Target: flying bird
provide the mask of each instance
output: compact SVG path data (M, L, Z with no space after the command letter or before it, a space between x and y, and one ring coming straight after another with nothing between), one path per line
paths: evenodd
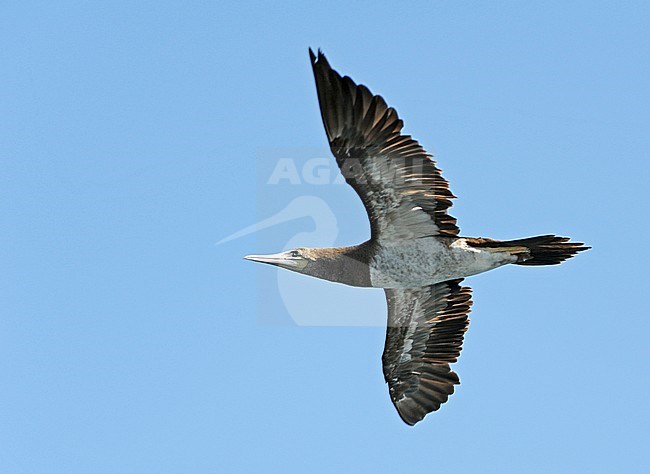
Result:
M471 288L461 285L464 278L510 264L530 266L558 264L589 247L565 237L546 235L507 241L484 238L460 237L456 219L447 213L454 196L436 163L417 141L402 132L403 124L394 108L388 106L382 97L334 70L320 49L316 56L310 48L309 52L323 122L331 150L344 177L360 197L370 221L371 236L368 241L355 246L332 248L301 248L270 255L249 255L246 259L272 265L318 278L359 287L383 288L386 294L388 313L387 334L382 358L384 378L388 385L390 397L401 419L412 426L447 401L460 379L450 367L459 357L472 303Z

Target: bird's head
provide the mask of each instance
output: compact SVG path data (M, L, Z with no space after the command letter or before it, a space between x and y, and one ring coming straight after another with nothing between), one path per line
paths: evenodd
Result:
M363 256L359 252L358 247L320 248L299 248L275 254L265 255L250 255L243 258L252 261L274 265L289 270L318 278L356 286L369 286L369 272L367 264Z
M303 273L308 265L315 260L310 254L309 249L299 248L274 254L262 255L249 255L244 257L244 259L256 262L270 264L296 272Z

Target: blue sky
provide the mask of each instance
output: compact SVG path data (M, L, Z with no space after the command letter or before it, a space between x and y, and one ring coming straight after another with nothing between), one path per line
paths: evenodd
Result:
M416 2L404 7L391 2L254 3L250 2L4 2L0 10L0 265L0 472L390 472L434 470L438 472L630 472L648 469L648 335L648 181L650 177L649 7L647 2ZM435 155L458 198L453 210L464 235L514 238L551 232L588 242L594 249L556 268L505 268L468 280L475 293L472 322L457 369L463 383L445 406L412 429L402 423L391 405L381 372L385 305L381 290L358 290L315 280L280 276L277 270L241 260L244 254L277 251L290 242L319 245L358 243L368 237L368 222L352 190L336 184L268 187L264 177L280 155L299 160L328 155L307 54L308 46L323 48L335 68L383 95L405 120L407 130ZM335 217L336 226L320 227L307 215L216 246L222 238L277 213L301 195L315 197Z

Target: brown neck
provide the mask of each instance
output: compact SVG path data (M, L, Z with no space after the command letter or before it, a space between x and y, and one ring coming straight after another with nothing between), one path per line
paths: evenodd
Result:
M302 272L315 277L331 281L342 283L353 286L366 287L371 287L369 269L369 262L372 249L370 241L356 246L348 247L313 249L309 249L308 255L310 262Z

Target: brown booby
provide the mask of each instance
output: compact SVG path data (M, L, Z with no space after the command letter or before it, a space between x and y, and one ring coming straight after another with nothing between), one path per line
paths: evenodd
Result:
M412 426L447 401L460 379L449 367L459 357L472 303L470 287L461 286L462 279L508 264L532 266L558 264L589 247L564 237L549 235L504 241L482 238L460 237L456 219L447 213L454 197L435 162L417 141L401 132L403 124L394 108L388 106L381 96L372 94L368 88L334 71L320 49L316 55L309 49L322 118L331 150L344 177L361 198L371 223L371 239L359 245L335 248L301 248L271 255L249 255L245 259L269 264L315 277L352 286L382 288L386 295L388 311L388 328L382 360L385 380L388 384L391 399L403 421Z

